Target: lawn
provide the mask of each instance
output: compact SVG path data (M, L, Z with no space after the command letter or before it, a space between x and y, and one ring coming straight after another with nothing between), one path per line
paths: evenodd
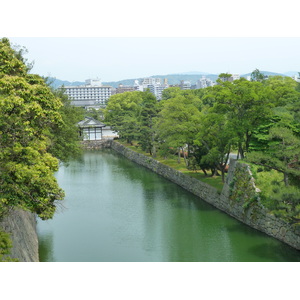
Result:
M221 193L223 186L223 184L221 176L207 176L200 170L195 171L189 170L187 169L183 158L182 157L180 163L178 163L178 159L177 155L171 156L166 158L158 155L154 159L162 163L187 175L195 178L201 181L214 187L218 190L219 193ZM118 140L119 143L134 151L144 155L147 156L151 157L151 155L150 154L143 151L141 149L136 143L133 143L133 145L127 143L123 141Z

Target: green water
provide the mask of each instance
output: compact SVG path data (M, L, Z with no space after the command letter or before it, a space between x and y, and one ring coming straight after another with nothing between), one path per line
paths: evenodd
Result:
M212 262L257 261L300 261L300 252L237 221L169 181L150 171L132 162L110 150L103 151L85 152L81 161L72 161L68 167L61 167L57 175L58 182L65 191L67 197L62 202L54 218L47 221L38 220L38 229L40 248L40 261L59 262L142 262L187 261Z

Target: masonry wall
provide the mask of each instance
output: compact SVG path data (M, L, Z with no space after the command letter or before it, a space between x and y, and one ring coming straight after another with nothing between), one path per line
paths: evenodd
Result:
M112 149L133 161L151 170L175 183L216 207L242 222L279 240L299 250L300 250L300 230L277 218L266 210L260 202L259 197L259 190L255 187L255 183L248 165L239 162L235 160L231 160L229 169L222 192L219 194L216 189L194 178L192 178L159 162L154 159L138 153L127 148L115 141L111 141L110 144Z
M0 223L0 228L9 233L12 241L13 247L12 246L10 257L18 259L18 261L23 262L39 262L38 243L38 239L36 227L36 218L34 214L20 209L16 209L11 211Z

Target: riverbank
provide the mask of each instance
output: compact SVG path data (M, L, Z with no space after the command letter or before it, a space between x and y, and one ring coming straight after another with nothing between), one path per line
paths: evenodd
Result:
M215 188L198 180L186 175L163 164L152 158L136 152L115 141L107 141L107 144L115 151L121 154L131 160L145 167L175 183L209 203L240 221L285 243L299 250L300 250L300 230L293 226L269 213L259 201L259 193L255 186L255 182L249 169L248 165L232 159L230 161L229 169L224 186L220 194Z

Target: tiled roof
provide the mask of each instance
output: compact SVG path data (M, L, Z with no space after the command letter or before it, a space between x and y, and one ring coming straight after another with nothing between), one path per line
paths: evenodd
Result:
M82 128L85 127L105 127L106 125L99 121L91 117L85 117L85 119L77 123L78 126Z

